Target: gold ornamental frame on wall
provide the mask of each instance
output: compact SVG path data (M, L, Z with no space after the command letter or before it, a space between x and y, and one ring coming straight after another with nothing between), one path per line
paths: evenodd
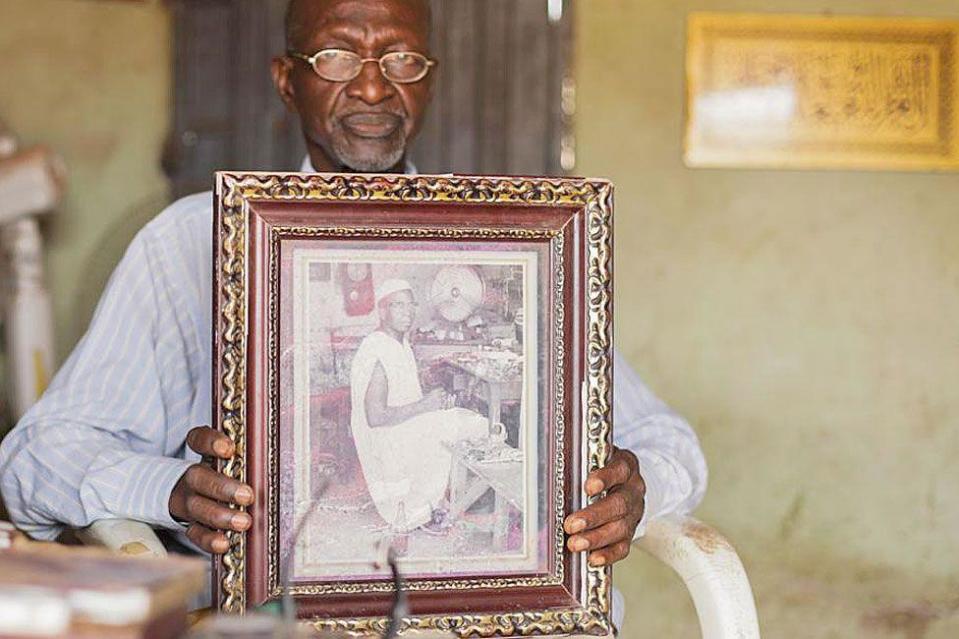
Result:
M690 167L751 167L813 169L958 170L959 161L959 21L921 19L694 13L688 18L685 162Z
M521 178L218 172L214 228L214 423L236 443L237 456L221 465L222 473L253 485L258 501L249 511L255 523L248 533L229 532L230 551L214 560L214 600L222 611L239 613L289 594L297 599L301 618L321 629L380 635L389 623L383 612L394 587L385 579L322 581L293 584L280 579L280 396L278 335L284 306L280 282L281 255L290 250L288 242L335 241L346 238L395 242L537 242L542 242L549 266L546 351L549 423L547 447L553 457L543 486L550 493L545 511L549 573L497 576L461 574L455 578L407 579L405 588L418 614L401 620L399 632L437 630L463 637L610 634L610 568L589 566L584 554L573 556L565 548L561 521L571 512L596 500L581 489L585 474L605 464L611 452L612 367L612 185L605 181L568 178Z

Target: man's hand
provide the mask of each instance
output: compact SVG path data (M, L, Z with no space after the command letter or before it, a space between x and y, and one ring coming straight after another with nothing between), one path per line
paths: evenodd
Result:
M188 522L187 537L199 547L211 553L222 554L230 548L223 530L246 531L252 523L251 515L230 508L226 505L249 506L255 501L252 487L227 477L203 464L195 464L188 469L174 487L169 500L169 512L175 519ZM204 457L230 459L236 450L232 442L226 435L206 426L192 429L187 436L187 443L191 449Z
M607 495L585 508L570 515L565 521L564 528L570 535L566 545L572 552L589 551L589 563L594 566L611 564L628 556L635 530L644 513L646 485L639 471L639 462L631 451L614 448L613 454L607 466L590 473L585 482L585 492L592 497L606 490Z

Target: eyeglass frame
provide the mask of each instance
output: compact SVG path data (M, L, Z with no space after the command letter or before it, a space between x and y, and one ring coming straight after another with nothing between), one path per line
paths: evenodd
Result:
M294 50L287 50L286 55L292 58L302 60L308 64L317 76L329 82L350 82L358 77L362 72L364 65L370 62L376 62L384 78L391 82L399 84L413 84L423 80L438 62L417 51L390 51L378 57L364 58L355 52L348 49L330 47L318 51L310 55ZM356 56L360 63L354 76L348 79L340 80L331 79L322 75L317 71L315 62L320 55L330 51L344 52ZM397 80L389 77L385 72L383 60L388 56L402 54L418 56L426 62L426 66L422 74L414 80Z

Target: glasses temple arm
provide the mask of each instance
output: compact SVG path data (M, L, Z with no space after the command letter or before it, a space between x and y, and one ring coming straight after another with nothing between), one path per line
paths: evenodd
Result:
M294 50L287 50L286 55L293 58L302 60L312 65L314 57L299 52Z

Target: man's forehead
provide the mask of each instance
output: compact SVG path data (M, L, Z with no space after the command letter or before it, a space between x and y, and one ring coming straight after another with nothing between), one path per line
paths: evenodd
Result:
M320 6L320 13L338 20L363 21L371 19L388 22L418 25L425 17L424 9L429 4L415 0L315 0Z
M408 36L427 36L429 15L428 3L418 0L294 0L293 18L297 23L299 34L305 42L328 35L348 35L370 39L375 37Z

